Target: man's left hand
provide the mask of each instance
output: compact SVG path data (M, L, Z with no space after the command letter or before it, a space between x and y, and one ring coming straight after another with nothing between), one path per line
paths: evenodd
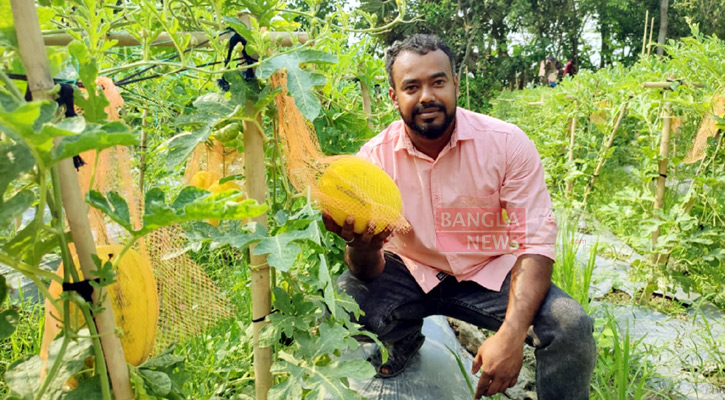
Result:
M479 379L474 399L479 399L483 394L487 396L502 392L516 384L519 373L523 363L523 342L509 336L505 332L501 330L489 338L480 346L473 362L473 372L474 374L481 369L481 376Z

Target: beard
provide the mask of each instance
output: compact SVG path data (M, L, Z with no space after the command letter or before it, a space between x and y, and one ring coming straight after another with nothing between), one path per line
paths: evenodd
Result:
M408 128L417 135L427 139L436 139L441 137L455 120L455 115L457 107L457 101L453 109L449 114L442 103L433 102L431 103L423 103L416 105L411 114L408 118L400 112L401 117ZM444 115L444 119L441 123L435 124L434 118L423 120L423 123L417 123L416 118L424 109L438 108Z

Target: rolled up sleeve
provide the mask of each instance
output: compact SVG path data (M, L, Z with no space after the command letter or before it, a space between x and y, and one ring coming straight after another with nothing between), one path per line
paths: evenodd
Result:
M555 244L557 236L557 225L553 215L551 198L546 186L543 168L539 154L533 143L520 129L516 128L507 136L506 157L506 170L500 193L501 204L506 210L510 220L509 235L512 241L516 242L520 245L514 254L539 254L555 260Z

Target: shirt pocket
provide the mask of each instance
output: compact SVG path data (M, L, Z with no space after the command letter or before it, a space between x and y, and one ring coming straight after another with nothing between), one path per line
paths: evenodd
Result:
M447 206L451 208L494 208L499 209L501 208L500 199L500 191L496 191L492 193L482 196L463 193L457 194Z

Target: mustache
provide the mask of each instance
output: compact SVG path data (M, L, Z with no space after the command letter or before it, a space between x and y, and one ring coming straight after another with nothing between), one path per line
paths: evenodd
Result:
M413 110L412 115L413 117L420 113L424 110L427 109L436 108L443 112L445 112L445 106L441 103L436 102L433 102L429 103L421 103L417 105L416 106Z

